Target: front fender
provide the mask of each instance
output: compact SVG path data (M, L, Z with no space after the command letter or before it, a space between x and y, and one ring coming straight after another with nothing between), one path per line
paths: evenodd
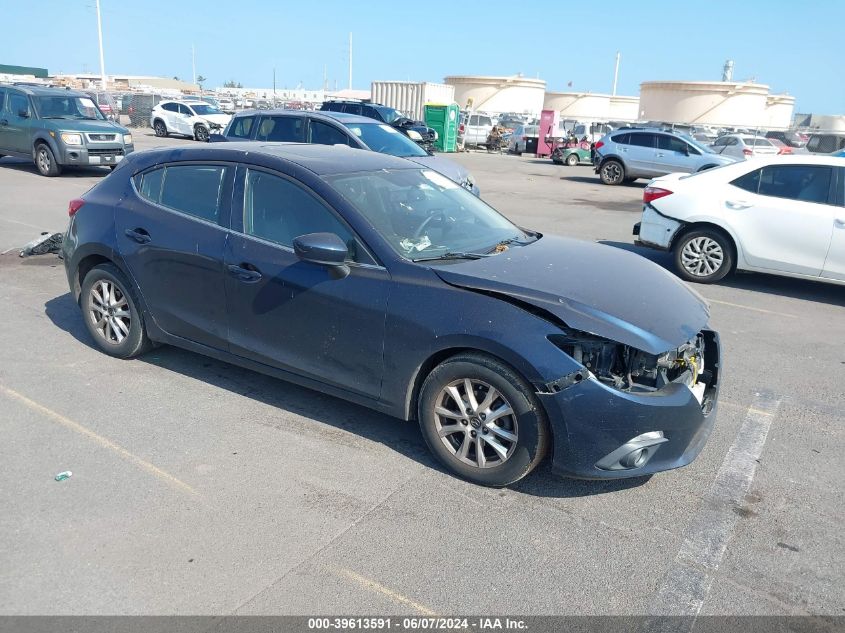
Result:
M40 131L35 132L32 139L32 145L31 149L33 162L36 158L36 153L35 149L39 142L45 142L50 148L54 156L58 161L61 157L61 153L59 150L58 144L55 139L50 135L48 131L38 130Z

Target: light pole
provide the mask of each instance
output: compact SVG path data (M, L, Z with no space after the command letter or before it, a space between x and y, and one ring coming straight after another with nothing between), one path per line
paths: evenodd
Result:
M100 64L100 72L103 92L107 90L106 78L104 64L103 42L102 35L102 28L100 8L100 0L96 0L97 23L98 27L99 52Z

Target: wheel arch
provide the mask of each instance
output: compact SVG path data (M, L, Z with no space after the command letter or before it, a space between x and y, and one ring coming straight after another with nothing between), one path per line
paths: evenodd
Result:
M41 144L46 144L50 149L53 154L54 158L58 163L59 156L58 147L54 139L46 132L40 131L35 134L32 140L32 159L35 160L37 147Z
M738 241L732 233L724 227L716 223L709 221L691 221L683 225L676 233L673 237L668 250L673 253L681 238L693 231L707 229L715 231L721 234L727 239L728 243L732 250L733 262L731 272L735 271L738 267L740 252L738 245Z

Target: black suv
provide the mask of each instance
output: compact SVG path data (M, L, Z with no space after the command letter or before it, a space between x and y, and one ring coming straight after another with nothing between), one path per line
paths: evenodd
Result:
M434 143L437 139L437 134L435 130L426 126L423 122L410 119L397 110L388 106L374 103L364 103L356 101L328 101L323 103L320 109L322 111L341 112L371 118L385 123L392 126L429 151L433 151Z

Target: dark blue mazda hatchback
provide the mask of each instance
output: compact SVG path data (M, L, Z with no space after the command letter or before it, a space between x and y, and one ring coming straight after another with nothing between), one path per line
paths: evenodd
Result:
M550 452L555 472L584 479L640 476L686 465L699 454L715 422L721 363L718 335L707 328L709 309L700 297L670 273L637 255L602 245L542 234L518 227L448 178L403 159L353 148L291 144L226 144L133 153L106 179L69 206L70 222L62 252L68 280L93 340L107 354L126 359L146 352L153 342L175 345L307 386L420 424L425 441L443 464L455 474L483 485L504 486L523 478Z

